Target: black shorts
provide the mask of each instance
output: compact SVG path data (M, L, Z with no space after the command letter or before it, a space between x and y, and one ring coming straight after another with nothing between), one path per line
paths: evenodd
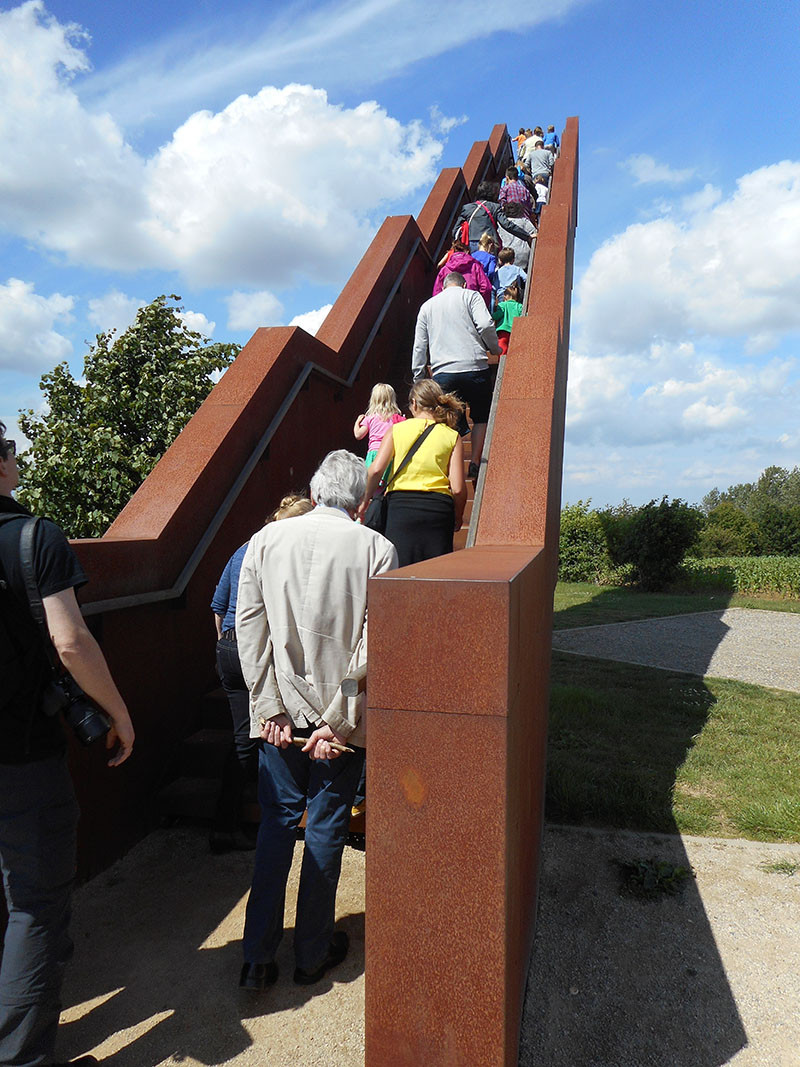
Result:
M487 423L491 407L493 388L492 370L488 368L484 370L459 373L435 373L432 379L438 383L444 392L452 392L467 404L473 423ZM470 431L464 416L458 427L459 432L462 436Z

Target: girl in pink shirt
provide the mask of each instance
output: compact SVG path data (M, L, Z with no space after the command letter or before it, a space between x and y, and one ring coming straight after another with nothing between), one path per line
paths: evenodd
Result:
M354 427L354 435L357 440L361 440L368 435L368 452L366 458L366 467L370 467L385 435L394 424L404 420L397 403L395 391L389 384L379 383L373 387L367 411L356 419Z

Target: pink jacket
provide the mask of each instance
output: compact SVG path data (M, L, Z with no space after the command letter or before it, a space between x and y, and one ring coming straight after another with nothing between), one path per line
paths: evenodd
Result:
M437 275L432 295L436 295L442 290L445 277L452 272L457 271L464 276L467 289L479 292L482 296L488 308L491 308L491 300L492 286L481 264L472 257L469 253L456 251L452 253Z

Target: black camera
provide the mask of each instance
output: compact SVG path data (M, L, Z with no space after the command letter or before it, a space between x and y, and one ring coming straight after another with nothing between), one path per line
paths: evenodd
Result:
M53 716L60 711L80 742L87 746L102 738L109 732L111 724L107 716L94 705L70 675L63 675L51 680L43 695L42 709L46 715Z

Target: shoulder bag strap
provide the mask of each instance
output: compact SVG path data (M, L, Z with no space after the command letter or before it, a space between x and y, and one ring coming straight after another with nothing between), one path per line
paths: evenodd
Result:
M400 463L393 472L387 484L384 492L388 492L391 484L413 457L416 452L438 423L434 422L425 429L412 444Z
M486 213L490 219L496 235L498 235L497 226L496 222L492 214L484 202L480 201L479 200L478 205L483 208Z
M58 674L59 662L46 625L45 613L34 572L33 563L35 530L39 521L39 517L30 517L23 525L20 534L20 559L26 591L28 601L33 618L39 630L50 667Z

